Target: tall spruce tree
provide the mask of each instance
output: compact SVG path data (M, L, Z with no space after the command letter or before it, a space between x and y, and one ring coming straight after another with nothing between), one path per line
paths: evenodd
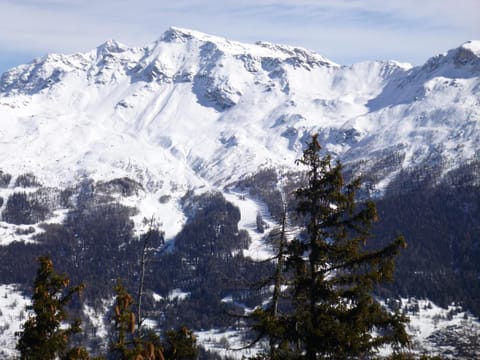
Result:
M33 289L32 305L27 307L34 312L22 326L23 330L18 333L19 337L16 349L20 351L20 360L41 359L46 360L59 358L64 359L89 359L88 354L84 348L78 347L68 349L68 344L72 335L81 331L80 326L80 320L74 320L69 326L62 326L67 319L67 312L65 308L75 294L80 293L84 285L69 286L69 277L55 272L52 260L47 256L38 258L39 266Z
M287 266L293 273L292 295L293 313L286 322L288 329L284 332L292 349L296 349L296 357L308 359L343 359L367 357L382 345L391 345L395 349L408 345L408 337L405 329L406 317L390 313L377 302L372 294L375 285L393 279L394 259L402 247L407 247L403 237L399 237L383 249L373 251L364 248L370 236L370 227L377 217L375 205L370 201L357 205L356 194L360 186L360 179L345 184L340 163L333 164L330 156L319 157L321 147L315 134L297 163L307 168L307 184L294 192L298 202L297 212L305 218L305 231L290 243L287 252Z

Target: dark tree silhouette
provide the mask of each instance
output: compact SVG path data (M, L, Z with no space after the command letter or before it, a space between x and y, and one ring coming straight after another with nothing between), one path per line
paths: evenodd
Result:
M42 359L46 360L59 358L68 359L88 359L88 355L84 348L74 348L68 349L69 340L72 335L81 331L79 320L75 320L67 327L61 327L62 323L67 320L67 312L65 308L74 295L81 292L83 285L69 286L69 280L67 276L55 273L52 260L48 257L38 257L39 266L33 288L32 305L27 308L33 311L33 315L22 325L23 331L19 332L19 338L16 349L20 351L20 358L25 360L32 359Z

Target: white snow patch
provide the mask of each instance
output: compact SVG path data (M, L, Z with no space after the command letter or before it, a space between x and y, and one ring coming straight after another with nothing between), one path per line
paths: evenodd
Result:
M480 56L480 40L472 40L462 44L462 47L468 49L478 56Z
M174 289L170 291L167 297L170 301L177 300L181 301L186 299L190 294L189 292L185 292L180 289Z
M407 298L401 298L398 304L401 312L408 316L410 321L407 325L407 333L411 336L412 342L412 347L411 351L418 354L428 353L429 354L437 354L450 359L454 359L455 350L460 350L464 343L461 343L469 336L478 336L480 333L480 321L470 313L465 311L461 306L453 304L447 308L443 308L430 301L425 299ZM380 355L388 355L392 351L389 347L385 347L380 350ZM439 343L440 339L445 339L450 337L449 341L443 344ZM480 347L475 350L480 356Z
M198 339L198 343L210 351L217 353L222 356L227 356L236 359L241 359L258 354L262 350L258 347L255 347L239 350L234 349L240 349L246 346L246 345L242 336L243 332L235 330L207 330L205 331L196 331L195 334Z
M103 301L100 310L97 310L90 306L84 305L83 313L87 316L93 327L95 333L94 334L96 338L101 339L107 339L107 335L109 334L109 330L107 325L109 320L106 321L106 314L108 313L108 309L111 308L115 300L113 298L107 301Z
M21 325L29 316L25 306L30 305L30 300L22 295L17 286L13 284L7 285L0 285L0 357L11 358L19 354L14 350L18 339L15 335L15 333L21 330Z
M160 295L156 293L155 294L153 291L152 296L154 300L154 301L159 302L163 300L164 298Z
M243 251L243 255L251 258L255 260L264 260L273 256L271 245L265 241L265 236L268 231L277 225L271 217L267 207L263 202L250 198L246 193L234 192L227 192L223 194L227 200L239 208L241 214L241 218L238 224L239 228L247 231L252 241L248 249ZM260 214L265 224L265 233L260 233L257 228L257 214Z

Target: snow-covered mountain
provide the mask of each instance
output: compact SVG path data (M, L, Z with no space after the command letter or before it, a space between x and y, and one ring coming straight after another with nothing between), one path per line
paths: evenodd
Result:
M172 191L165 183L173 181L176 187L222 186L262 167L277 166L291 168L301 151L304 140L317 131L326 149L347 163L360 163L362 172L387 159L394 159L385 173L375 179L380 191L401 168L440 165L443 172L474 160L480 143L480 41L472 41L432 58L420 67L389 61L376 61L340 66L318 54L304 49L259 42L254 45L247 45L188 30L171 28L152 44L142 48L129 48L115 41L108 41L91 52L68 55L49 55L3 73L0 84L0 164L3 171L14 174L32 171L44 184L72 183L85 176L97 179L108 179L127 176L140 182L151 192Z
M75 243L77 236L96 241L107 231L84 235L74 221L94 227L98 216L117 216L122 226L118 233L124 235L123 222L134 221L137 234L149 226L143 219L152 217L159 222L168 242L180 232L195 205L188 204L196 195L209 190L219 190L228 202L236 206L240 215L234 222L249 235L249 248L234 248L250 258L265 258L270 254L256 223L260 215L265 226L272 228L277 223L265 198L278 195L274 192L255 197L243 187L258 170L274 168L280 173L296 170L295 162L311 134L318 133L323 147L366 179L371 195L380 196L396 181L407 173L435 173L428 181L439 182L464 168L460 181L479 185L480 174L480 41L470 41L417 67L392 61L373 61L341 66L310 50L266 43L244 44L189 30L170 28L156 42L142 48L130 48L112 40L89 52L69 55L52 54L9 70L0 78L0 249L7 249L16 240L39 243L38 237L47 232L49 237L72 235L71 245L80 252L88 249ZM127 213L95 211L109 206L114 201L139 210ZM3 287L5 293L23 306L27 300L10 284ZM11 336L16 328L16 323L0 346L13 350ZM475 208L474 199L461 210L471 219ZM463 266L473 274L470 263L451 263L456 271ZM411 270L415 275L424 272L426 281L433 282L424 268ZM275 187L266 171L263 186ZM71 215L60 234L53 224L60 224ZM209 201L221 207L224 203L213 196ZM448 301L460 301L465 298L448 297Z

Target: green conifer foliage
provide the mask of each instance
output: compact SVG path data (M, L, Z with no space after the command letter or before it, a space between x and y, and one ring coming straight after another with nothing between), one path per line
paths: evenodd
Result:
M167 343L165 347L165 358L173 360L184 360L197 358L196 357L198 350L196 343L196 338L192 331L185 327L181 327L180 329L176 330L169 330L165 332L166 340Z
M114 326L113 330L115 335L115 339L111 346L109 356L110 359L132 360L141 360L145 359L152 360L164 360L163 349L160 344L160 339L153 332L148 331L138 334L136 326L137 324L134 312L132 308L134 302L132 297L119 280L115 288L116 294L116 301L114 309Z
M161 341L160 337L152 330L146 330L139 333L136 327L137 323L133 309L133 299L119 280L115 288L116 294L116 301L114 311L114 329L115 338L110 347L108 359L131 360L174 360L195 359L197 352L196 339L192 331L184 327L176 331L172 330L166 331L165 336L165 346Z
M114 358L125 359L134 359L137 353L139 353L136 348L136 342L134 338L134 334L136 323L134 313L131 308L133 301L132 297L118 280L115 288L116 296L116 302L114 310L114 330L116 337L115 342L111 346L111 353L118 355Z
M67 319L67 313L65 308L75 294L80 293L84 285L70 287L68 277L55 272L52 260L48 257L38 257L39 266L33 289L32 305L27 308L33 311L33 315L22 325L23 331L18 333L19 337L17 348L20 352L20 358L25 360L34 359L48 360L57 358L68 359L87 359L88 355L83 348L67 349L71 335L80 332L80 320L75 320L67 327L60 327ZM82 357L75 357L77 354L83 354Z
M307 184L295 192L298 203L297 212L306 218L305 231L289 244L287 263L293 274L292 296L294 313L289 320L289 328L286 332L291 347L297 349L297 353L309 360L323 358L345 359L367 357L383 344L391 344L394 348L406 346L409 340L404 327L406 319L398 314L390 314L371 296L375 285L392 279L395 258L400 248L406 246L405 240L400 236L385 248L374 251L366 251L365 246L370 235L369 230L377 216L375 205L369 201L359 206L356 201L356 192L360 186L359 178L348 184L344 182L341 163L332 164L331 156L320 157L320 145L315 134L297 163L307 168Z

